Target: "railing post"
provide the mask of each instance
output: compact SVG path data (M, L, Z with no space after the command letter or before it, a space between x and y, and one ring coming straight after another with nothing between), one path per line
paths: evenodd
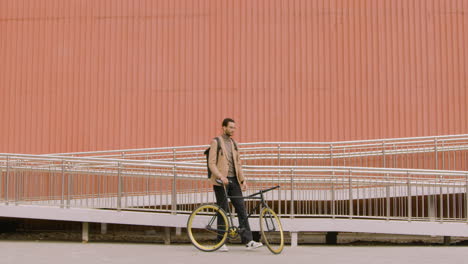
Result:
M444 170L446 169L445 166L445 155L444 151L445 147L445 142L443 139L442 144L442 168L440 169Z
M334 166L333 161L333 144L330 144L330 166Z
M294 218L294 187L294 169L291 169L291 180L290 178L291 184L291 199L290 214L290 218Z
M407 204L407 209L408 221L411 221L412 215L412 209L411 192L411 185L409 172L407 172L407 197L408 201Z
M5 189L5 202L7 206L9 203L9 183L10 165L10 156L7 156L7 167L6 172Z
M173 170L173 182L172 186L171 205L171 214L177 214L177 195L176 190L177 192L176 186L176 182L177 172L176 165L174 165ZM176 160L176 148L173 148L173 162L177 161Z
M278 212L281 216L282 212L282 199L281 201L282 195L281 197L282 192L280 189L278 192L278 206L279 204ZM278 168L281 164L281 160L280 155L281 149L280 151L281 146L282 145L278 144ZM281 169L278 169L278 183L280 183L281 179Z
M387 220L390 220L391 207L390 202L390 184L389 175L387 172L386 176L387 174L386 180L387 178L386 191L386 210Z
M173 182L172 187L171 208L171 214L177 214L177 190L176 186L177 182L177 170L176 165L174 165L173 170Z
M121 198L122 200L122 181L121 164L122 163L118 162L118 187L117 204L117 210L120 211L122 207Z
M331 201L332 219L335 219L336 212L335 203L335 181L336 179L335 170L333 167L332 172L332 179L331 196Z
M440 204L439 205L440 213L439 211L440 215L440 222L443 222L443 196L442 179L442 175L439 175L439 181L440 185L439 190L440 191L439 200Z
M343 147L343 166L347 166L346 159L346 147Z
M60 208L64 208L64 204L65 182L65 167L64 160L62 160L62 166L61 164L62 169L62 173L61 178L62 178L61 191L61 197Z
M382 145L382 156L383 162L382 160L383 164L382 163L384 169L385 167L386 169L386 163L385 148L385 142L383 142Z
M435 168L437 171L438 167L438 140L436 137L435 141L434 145L435 143Z
M67 189L68 187L67 196L67 208L70 208L71 201L72 189L72 170L69 174L68 172L68 180ZM70 166L70 162L68 165Z
M18 169L18 174L13 168L14 182L14 204L16 205L20 204L18 203L19 197L20 188L19 186L20 184L20 180L21 170ZM17 167L21 168L21 160L20 160L18 161L17 162Z
M466 221L468 224L468 172L465 176L465 209Z
M353 201L352 184L352 173L350 169L349 172L349 216L351 220L353 217Z
M278 166L280 166L280 160L281 162L280 157L280 153L281 149L280 151L281 146L279 143L277 149L278 147L278 157L277 155L278 161Z
M3 169L0 168L0 202L2 201L3 197L1 197L2 191L4 194L3 178L4 177L3 174Z

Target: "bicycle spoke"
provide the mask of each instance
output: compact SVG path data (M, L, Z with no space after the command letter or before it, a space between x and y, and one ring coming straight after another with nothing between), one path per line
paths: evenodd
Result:
M284 244L284 236L280 220L274 212L269 208L264 208L260 215L260 228L261 226L262 239L266 245L272 253L279 254L283 250Z
M213 251L219 248L224 242L227 236L227 218L224 212L220 211L219 207L215 205L204 205L194 210L190 216L187 224L187 228L190 240L198 249L205 251Z

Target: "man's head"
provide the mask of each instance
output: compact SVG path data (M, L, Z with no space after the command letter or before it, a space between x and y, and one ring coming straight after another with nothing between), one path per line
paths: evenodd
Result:
M223 121L222 125L224 133L225 134L229 136L233 136L234 133L236 129L235 121L233 119L229 118L225 118Z

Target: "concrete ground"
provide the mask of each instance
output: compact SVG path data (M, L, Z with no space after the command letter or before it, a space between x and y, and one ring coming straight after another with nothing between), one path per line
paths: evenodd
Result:
M191 263L195 264L218 263L234 263L238 264L257 263L280 263L284 264L309 263L329 263L364 264L368 263L377 264L391 263L432 264L457 264L468 263L468 246L334 246L312 246L286 247L281 255L272 255L266 247L248 251L242 246L234 245L229 246L230 252L216 252L208 253L202 252L190 245L176 245L109 243L48 242L22 241L0 241L0 264L17 264L21 263L44 264L64 263L73 264L110 263L114 264L127 263L136 263L140 264L147 263Z

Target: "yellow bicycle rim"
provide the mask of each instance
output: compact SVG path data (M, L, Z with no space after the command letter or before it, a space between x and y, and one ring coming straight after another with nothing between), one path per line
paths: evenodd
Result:
M199 249L203 251L214 251L220 248L225 242L227 238L228 234L228 221L227 217L225 213L219 206L215 205L202 205L194 210L191 214L188 220L187 225L187 230L189 238L193 245ZM210 239L202 238L203 233L207 233L206 225L208 225L210 220L214 217L217 212L223 220L225 224L223 230L225 231L222 238L219 242L216 239L216 234L215 237ZM200 234L199 238L195 234ZM215 223L211 223L216 226L216 220ZM208 233L214 233L212 229L212 231Z
M270 208L267 207L262 209L260 216L260 227L263 240L270 251L275 254L280 254L284 247L284 236L282 226L279 218L274 211Z

